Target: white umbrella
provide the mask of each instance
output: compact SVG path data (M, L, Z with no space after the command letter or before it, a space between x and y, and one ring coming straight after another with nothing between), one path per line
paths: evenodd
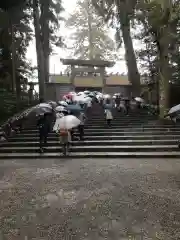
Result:
M180 114L180 104L177 105L173 107L169 110L168 115L176 115Z
M75 102L79 102L82 98L82 96L75 96L74 99Z
M54 109L57 105L57 103L53 101L48 101L47 103L53 107Z
M57 122L58 126L58 129L71 129L77 127L81 122L78 118L72 115L68 115L63 117L59 119L58 120L58 124Z
M88 97L84 97L80 99L79 102L80 103L85 104L83 103L88 103L92 101L92 98Z
M52 106L47 103L43 103L36 105L37 106L31 108L29 112L28 112L26 116L28 116L28 117L32 115L33 114L40 115L46 113L52 113L53 109Z
M139 102L143 103L144 101L142 98L138 97L137 97L134 99L138 102Z
M78 92L77 96L84 95L84 92Z
M103 96L105 97L103 98L107 99L110 99L112 97L108 94L107 94Z
M64 111L66 108L63 106L59 106L55 108L55 111L60 112Z
M92 102L92 98L87 96L87 97L84 98L84 103Z
M74 91L68 93L71 95L76 95L76 92L72 92Z
M58 104L63 106L67 106L69 104L65 101L59 101Z
M40 103L40 104L35 106L36 109L40 108L38 109L52 110L52 106L50 104L46 103Z
M103 98L103 94L102 93L98 93L96 96L96 98L101 99Z

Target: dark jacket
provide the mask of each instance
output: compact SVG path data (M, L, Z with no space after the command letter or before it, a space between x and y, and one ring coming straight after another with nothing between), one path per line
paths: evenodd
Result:
M45 115L41 117L40 117L37 122L37 126L39 129L39 131L45 134L45 133L49 133L50 131L50 123L46 115Z

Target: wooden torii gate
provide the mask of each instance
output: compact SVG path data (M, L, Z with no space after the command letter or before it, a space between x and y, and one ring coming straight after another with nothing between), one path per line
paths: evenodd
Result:
M75 85L74 82L75 79L78 74L88 73L89 76L92 76L93 73L99 73L103 83L103 90L106 84L105 71L106 66L107 67L113 67L115 63L114 62L99 60L90 60L72 59L61 59L61 60L64 65L68 65L71 66L70 80L72 85L74 86Z

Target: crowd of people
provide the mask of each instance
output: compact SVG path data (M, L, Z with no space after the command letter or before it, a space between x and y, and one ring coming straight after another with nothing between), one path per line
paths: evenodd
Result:
M144 103L143 99L137 98L131 98L124 97L119 93L112 95L107 94L103 94L99 92L83 91L85 92L75 93L72 92L64 96L62 100L57 103L53 103L52 111L48 112L43 112L35 116L35 124L39 134L39 149L42 154L46 149L48 136L51 131L55 131L59 140L60 144L67 144L67 142L70 147L70 144L77 140L81 141L84 140L84 126L88 117L88 112L93 112L93 105L97 104L102 107L107 125L107 127L111 127L114 118L113 113L114 113L113 109L119 111L128 116L130 109L134 111L138 111L138 109L142 108ZM6 140L14 134L19 133L23 129L26 124L29 117L29 113L33 113L32 109L36 110L36 106L22 113L20 116L14 116L5 123L0 134L2 139ZM79 121L78 125L74 128L74 127L66 129L58 126L59 120L66 116L70 115L75 115ZM74 112L69 106L79 106L78 111ZM44 101L40 100L40 104L37 105L37 110L39 105L44 104L48 105Z
M145 103L143 99L139 97L131 98L125 97L118 93L112 96L108 94L104 94L97 92L84 91L79 93L70 93L64 96L62 100L58 103L54 102L51 102L53 106L50 109L53 111L44 112L40 114L36 115L35 120L37 129L39 133L39 149L42 154L46 150L48 135L52 130L56 132L59 141L62 146L67 145L69 149L69 147L75 140L84 141L84 128L86 121L88 118L87 112L91 112L93 115L93 105L97 104L102 107L107 125L108 128L112 126L114 117L113 114L116 111L121 112L125 115L128 116L130 112L138 112L142 108L146 108L150 114L156 115L157 111L155 107ZM10 119L1 127L0 132L0 140L5 141L9 139L12 135L21 132L24 128L24 123L28 120L29 114L40 107L41 103L50 106L50 102L45 103L41 100L38 105L25 111L21 114L17 116L14 116ZM58 124L60 119L70 115L76 117L78 124L74 127L70 127L66 128ZM74 108L69 108L70 105ZM75 112L73 110L77 109ZM76 105L78 108L76 109Z
M113 109L115 109L122 112L128 116L130 109L137 109L141 108L142 104L134 99L124 98L119 94L113 96L96 94L92 97L91 95L91 101L83 102L76 102L77 98L65 98L63 99L66 103L71 105L75 105L79 104L82 110L83 111L76 112L75 116L79 119L79 123L76 128L66 129L59 127L58 126L59 119L63 118L65 116L70 115L75 113L68 111L66 107L60 109L60 111L56 111L55 116L55 123L52 127L52 114L48 113L40 115L38 121L37 126L39 130L40 152L43 153L47 144L47 139L49 132L53 129L56 133L59 138L60 145L68 144L68 148L74 140L80 140L80 141L84 140L84 126L87 119L86 113L94 110L90 110L95 103L101 105L104 110L104 116L107 123L107 127L111 127L112 122L114 117L113 116ZM78 139L76 134L75 136L75 132L78 133Z

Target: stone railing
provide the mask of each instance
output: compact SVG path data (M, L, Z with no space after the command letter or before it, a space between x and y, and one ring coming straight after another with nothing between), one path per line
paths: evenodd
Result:
M25 126L26 123L27 125L27 118L21 114L25 111L25 110L37 104L37 101L36 101L32 103L32 104L25 108L20 112L16 114L11 117L0 126L0 142L8 140L9 138L10 137L17 133L21 132L22 130Z

